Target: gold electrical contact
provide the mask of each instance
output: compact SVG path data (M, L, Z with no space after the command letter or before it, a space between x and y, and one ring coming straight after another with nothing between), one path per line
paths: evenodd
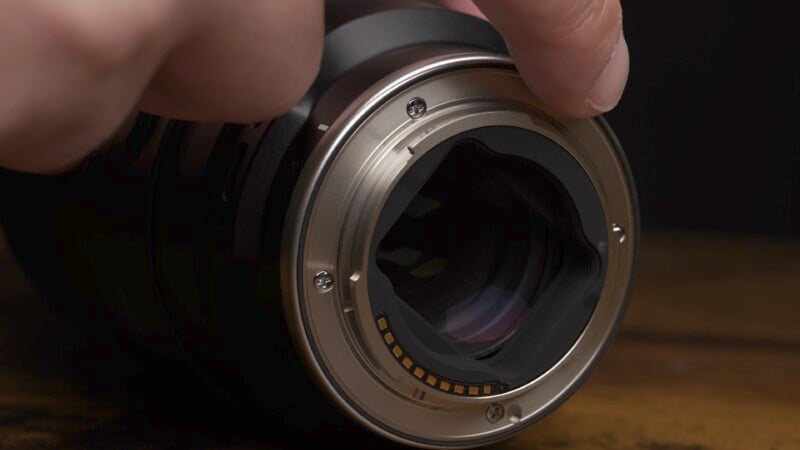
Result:
M384 342L396 360L400 363L402 367L416 378L430 387L435 388L442 392L463 396L476 397L493 395L501 392L503 387L498 383L493 383L474 385L476 384L459 383L445 379L424 368L415 362L399 344L397 336L391 331L391 327L387 315L379 315L376 319L376 323Z

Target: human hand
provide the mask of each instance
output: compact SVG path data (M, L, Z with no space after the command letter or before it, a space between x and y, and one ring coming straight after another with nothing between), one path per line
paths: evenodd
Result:
M40 173L56 173L74 166L112 133L132 110L137 109L166 117L202 121L254 122L276 117L290 108L306 91L315 78L321 56L324 30L322 0L115 0L71 0L65 3L48 0L0 0L0 100L0 167ZM529 88L556 113L577 117L590 117L613 108L620 98L628 73L628 50L622 33L620 0L476 0L477 7L502 31L514 60ZM443 0L454 9L480 14L475 5L466 0Z

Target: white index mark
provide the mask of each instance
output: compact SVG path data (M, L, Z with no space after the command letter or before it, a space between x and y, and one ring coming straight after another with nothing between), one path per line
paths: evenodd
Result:
M319 124L317 128L319 130L324 132L328 130L329 129L329 125L321 124Z

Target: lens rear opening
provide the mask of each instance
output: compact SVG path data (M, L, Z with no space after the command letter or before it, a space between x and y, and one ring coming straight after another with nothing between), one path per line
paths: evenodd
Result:
M391 318L397 337L417 363L444 378L473 383L497 383L513 389L537 377L564 355L579 336L597 302L601 290L604 261L602 240L592 244L584 226L604 228L602 212L594 189L577 162L555 143L530 131L507 127L493 127L467 132L429 151L402 177L381 214L373 243L373 266L369 276L371 298L374 310Z

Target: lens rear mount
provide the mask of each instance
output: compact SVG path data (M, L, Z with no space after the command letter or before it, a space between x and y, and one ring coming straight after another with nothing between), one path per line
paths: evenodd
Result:
M357 421L383 435L400 442L432 447L466 447L497 441L542 417L576 389L606 346L622 314L630 288L638 236L630 180L613 137L600 121L554 118L531 95L507 58L487 53L444 50L384 78L333 113L312 115L321 135L298 182L289 211L282 254L284 302L298 347L325 392ZM394 227L422 191L426 199L450 209L450 220L471 246L448 245L445 231L426 246L414 240L412 228ZM472 179L453 180L465 194L448 202L430 196L453 196L452 188L436 186L437 178L446 179L448 163L452 173L472 173ZM487 421L486 408L499 404L512 413L500 420ZM476 285L459 294L465 284L446 279L473 273ZM399 251L417 250L417 257L403 271ZM505 307L508 323L493 327L491 313ZM323 273L330 277L332 289L319 290L314 280ZM470 206L478 216L460 225L456 210L469 214ZM630 231L622 244L614 235L614 225ZM426 219L432 234L441 221ZM414 274L429 281L428 288L413 280ZM415 301L404 286L420 295ZM455 263L450 274L442 267ZM480 265L483 258L497 263ZM524 203L540 194L540 201Z

